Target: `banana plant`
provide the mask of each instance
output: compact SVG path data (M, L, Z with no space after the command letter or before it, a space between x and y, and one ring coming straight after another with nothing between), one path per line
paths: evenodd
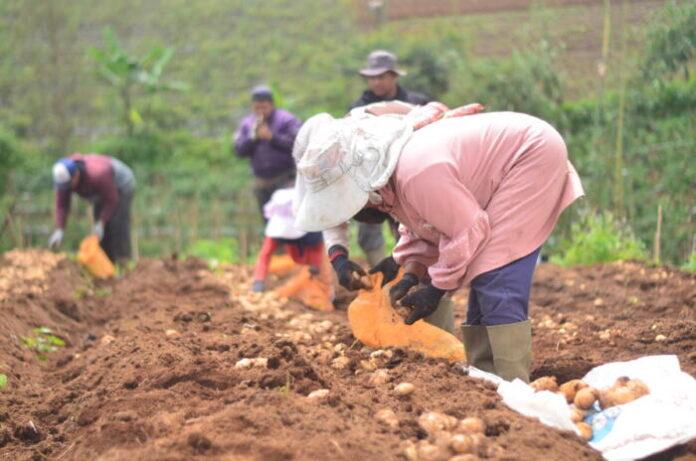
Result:
M107 27L103 32L105 44L104 48L91 48L91 54L97 64L96 70L99 77L110 85L116 92L121 101L122 111L122 118L128 135L132 136L137 126L143 123L142 117L136 108L134 102L134 96L138 89L144 90L148 95L166 91L185 91L189 88L185 83L178 81L163 81L162 75L174 52L173 48L159 47L154 47L141 59L131 56L122 46L113 30Z

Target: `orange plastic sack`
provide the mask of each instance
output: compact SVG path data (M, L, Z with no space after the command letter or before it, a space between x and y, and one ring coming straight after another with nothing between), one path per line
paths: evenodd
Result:
M82 239L77 256L77 261L85 267L94 277L105 279L115 276L115 267L111 261L99 245L99 241L97 235L92 235Z
M283 275L288 273L297 268L298 266L293 260L291 256L287 254L281 255L273 255L269 265L268 272L274 274L279 275Z
M327 259L322 266L320 274L313 276L310 272L309 266L303 266L299 272L282 285L275 289L275 294L280 297L293 298L298 300L307 306L320 311L329 312L334 310L333 301L334 297L333 276Z
M369 290L361 290L358 296L350 305L348 309L348 318L354 336L364 344L372 348L395 347L402 347L422 353L430 357L443 358L453 361L466 361L466 356L463 344L453 335L422 320L417 321L412 325L406 325L401 317L392 307L389 298L389 289L400 277L381 288L382 274L378 273L371 276L373 288Z

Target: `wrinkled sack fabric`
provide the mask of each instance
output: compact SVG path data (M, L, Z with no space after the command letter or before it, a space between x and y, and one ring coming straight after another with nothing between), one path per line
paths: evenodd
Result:
M369 290L361 290L358 296L350 305L348 309L348 318L354 336L367 346L372 348L401 347L418 352L430 357L447 359L451 361L466 361L466 356L463 344L453 335L422 320L417 321L412 325L406 325L403 319L392 307L388 295L390 287L400 279L403 273L393 281L381 288L382 273L378 273L371 276L373 288Z

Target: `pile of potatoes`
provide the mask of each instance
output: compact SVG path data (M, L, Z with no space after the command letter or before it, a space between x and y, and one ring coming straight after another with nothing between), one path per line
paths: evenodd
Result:
M408 461L469 461L479 459L479 453L489 457L498 457L504 451L502 447L490 443L485 435L486 426L483 420L477 417L468 417L463 419L437 412L424 412L418 417L418 425L428 434L428 438L417 442L407 441L404 448L404 454Z
M563 394L566 400L571 406L571 418L578 428L582 437L589 441L592 437L592 427L583 421L587 413L598 400L601 409L605 409L630 402L650 393L648 387L640 380L621 377L609 388L599 390L591 387L580 379L571 380L559 386L554 376L544 376L530 383L531 387L538 391L546 390Z

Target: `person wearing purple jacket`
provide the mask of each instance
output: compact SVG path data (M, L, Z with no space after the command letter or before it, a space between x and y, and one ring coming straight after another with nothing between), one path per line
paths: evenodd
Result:
M238 156L250 158L252 171L255 178L254 193L263 217L263 207L269 200L272 194L293 179L295 172L295 166L292 154L293 145L301 124L300 120L291 113L275 107L272 90L268 86L260 85L253 88L251 92L251 113L242 120L236 132L234 146Z
M130 209L135 186L135 178L130 168L119 160L109 156L94 154L75 154L60 159L53 165L53 180L55 191L55 220L56 228L50 237L49 246L56 249L62 241L71 203L71 198L73 191L93 205L94 224L91 233L97 236L104 251L113 262L121 262L131 257L130 228Z

